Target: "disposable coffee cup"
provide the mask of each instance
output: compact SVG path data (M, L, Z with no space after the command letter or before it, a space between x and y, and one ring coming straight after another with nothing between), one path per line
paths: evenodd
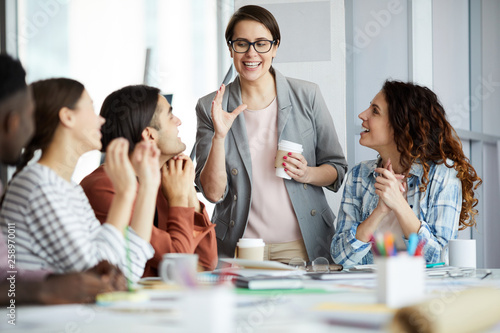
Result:
M278 149L275 162L276 176L286 179L292 179L284 170L283 164L286 160L283 159L283 157L288 155L288 152L297 153L303 153L303 148L301 144L300 144L285 140L281 140L278 145Z
M241 238L238 242L236 248L236 258L241 259L254 260L259 261L263 261L264 255L264 250L265 244L263 240L261 239L245 238Z

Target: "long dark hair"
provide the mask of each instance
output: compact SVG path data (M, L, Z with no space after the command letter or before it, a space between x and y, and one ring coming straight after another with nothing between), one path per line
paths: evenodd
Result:
M147 126L157 127L155 119L155 114L158 104L160 89L144 85L132 85L120 89L110 94L104 101L101 108L100 114L106 121L101 129L102 135L102 150L104 153L108 145L114 138L123 137L129 141L129 151L132 152L136 144L142 140L142 132Z
M81 97L85 87L78 81L66 78L54 78L45 80L38 81L31 84L34 100L36 105L34 114L35 118L35 133L21 156L19 165L17 167L17 172L23 169L33 157L36 150L41 149L42 151L47 148L52 141L55 132L60 122L59 116L59 112L64 106L73 110Z
M476 206L478 202L474 192L483 182L463 152L461 141L453 128L446 118L445 111L436 94L429 89L415 84L389 80L384 83L382 90L388 105L389 120L394 131L394 139L400 153L400 163L404 170L408 171L413 163L417 161L422 164L424 172L420 191L426 191L428 183L429 162L444 164L449 168L453 168L458 172L457 176L462 182L462 206L459 224L460 230L476 225L475 216L477 212ZM454 161L453 165L446 164L446 158Z

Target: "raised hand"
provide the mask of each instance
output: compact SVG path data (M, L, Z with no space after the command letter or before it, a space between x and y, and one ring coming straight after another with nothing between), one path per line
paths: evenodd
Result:
M127 140L123 138L118 138L111 141L106 151L106 155L104 167L107 174L110 179L117 194L129 193L133 193L134 195L137 188L137 182L134 170L128 156L129 144Z
M213 101L212 100L211 115L214 126L214 136L217 138L225 138L235 119L242 111L246 109L247 105L243 104L239 106L233 111L231 113L227 112L222 109L222 101L225 89L225 85L223 83L218 91L217 91Z

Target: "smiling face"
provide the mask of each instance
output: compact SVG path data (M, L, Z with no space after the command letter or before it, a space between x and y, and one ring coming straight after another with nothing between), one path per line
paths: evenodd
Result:
M180 140L178 127L182 124L179 118L172 113L172 107L163 95L159 95L158 103L155 117L157 117L154 126L157 128L153 130L156 132L155 141L160 151L162 160L165 161L182 152L186 149L186 145Z
M242 81L257 81L263 77L270 74L269 70L272 64L272 60L276 55L278 46L274 43L270 51L266 53L257 53L252 45L246 53L236 53L230 45L229 48L235 68L239 74ZM237 23L234 28L234 32L232 38L233 41L240 40L251 42L255 42L261 40L273 40L271 32L262 24L258 22L250 20L244 20Z
M358 116L362 121L362 125L363 131L360 133L361 137L359 141L361 145L371 148L379 152L379 154L390 153L397 150L396 144L394 138L394 133L389 120L389 115L388 106L383 92L379 92L374 98L370 104L369 108L362 112Z
M102 135L101 132L101 127L105 121L103 117L95 113L94 109L93 102L86 90L84 90L74 109L77 120L76 133L78 140L82 143L81 145L83 152L94 150L100 150L102 145L101 140Z

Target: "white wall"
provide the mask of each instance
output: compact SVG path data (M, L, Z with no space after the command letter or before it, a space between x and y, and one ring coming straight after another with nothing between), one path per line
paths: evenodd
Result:
M433 65L432 69L433 83L433 89L440 99L447 113L450 123L456 128L470 130L469 85L469 21L468 0L441 0L437 1L433 1L432 39L433 51Z
M482 133L498 136L498 128L500 124L500 37L500 2L495 0L482 0L479 19L469 20L473 13L470 7L479 3L465 0L381 0L377 1L363 0L346 1L346 43L354 46L351 52L347 49L347 130L347 146L355 152L354 159L349 160L350 165L373 157L376 153L358 145L359 121L357 117L381 86L383 79L390 77L403 80L423 81L438 94L447 112L450 123L474 140L463 139L465 155L472 157L472 164L483 179L483 185L478 192L480 202L479 209L478 228L472 232L478 241L478 267L500 267L500 260L495 257L500 251L500 245L496 240L500 235L500 229L496 209L500 192L498 148L495 144L481 141L486 139L491 142L491 137L486 138ZM469 24L479 24L479 35L470 37ZM461 238L470 238L471 228L459 233ZM428 40L420 38L419 34L429 34ZM392 14L391 20L385 18L388 12ZM366 36L370 37L369 43L363 43ZM390 8L402 8L391 13ZM469 133L470 129L479 133ZM474 56L479 51L480 57Z
M500 119L500 19L500 1L496 0L482 0L482 75L478 84L482 86L482 94L477 94L476 98L481 99L483 106L483 131L487 134L497 135L500 133L499 129Z

